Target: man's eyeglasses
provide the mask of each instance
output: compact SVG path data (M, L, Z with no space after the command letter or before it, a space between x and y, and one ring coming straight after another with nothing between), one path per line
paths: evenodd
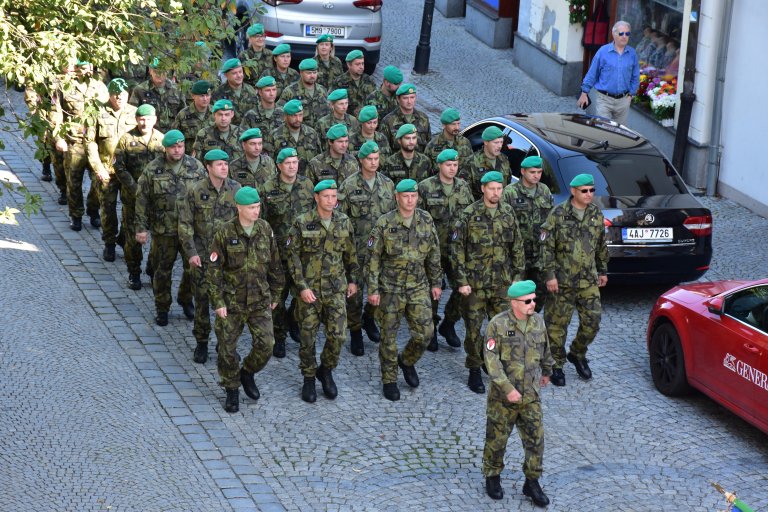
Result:
M527 305L532 303L536 301L536 298L531 298L523 300L521 299L513 299L511 300L522 302Z
M592 193L596 192L595 191L595 188L590 188L586 189L578 189L579 192L583 194Z
M621 36L625 36L629 37L631 34L630 30L625 32L618 32L618 35Z

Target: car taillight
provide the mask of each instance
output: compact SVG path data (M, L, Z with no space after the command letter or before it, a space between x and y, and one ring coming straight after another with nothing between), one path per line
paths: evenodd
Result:
M688 217L684 220L683 225L696 236L706 236L712 234L712 217L708 215L703 216L694 216Z
M604 225L607 229L607 227L612 227L612 222L608 219L604 218Z
M373 43L378 42L381 40L381 36L376 36L378 37L372 37L364 38L364 41L369 43Z
M266 37L275 38L282 37L283 35L282 33L269 31L265 31L265 35Z
M376 12L380 10L383 4L383 0L356 0L352 3L355 7L368 9L372 11L372 12Z
M274 7L278 6L282 4L298 4L302 2L304 0L261 0L266 4Z

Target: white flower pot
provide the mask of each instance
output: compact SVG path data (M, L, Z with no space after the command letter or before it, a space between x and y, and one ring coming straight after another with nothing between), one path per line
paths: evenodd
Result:
M667 118L669 119L664 119L660 120L660 124L663 126L668 127L672 127L674 124L674 119L672 118Z

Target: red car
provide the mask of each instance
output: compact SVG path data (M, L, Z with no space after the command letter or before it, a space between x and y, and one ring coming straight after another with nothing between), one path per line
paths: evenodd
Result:
M647 334L650 367L653 381L657 389L665 395L678 396L696 388L768 434L768 279L754 281L721 281L705 283L694 283L675 287L663 294L657 301L650 315Z

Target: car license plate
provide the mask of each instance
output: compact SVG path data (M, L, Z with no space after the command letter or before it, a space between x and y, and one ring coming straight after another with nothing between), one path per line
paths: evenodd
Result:
M622 228L622 238L625 243L634 243L655 242L660 243L673 241L673 229L669 227L661 227L657 228Z
M314 37L325 34L329 34L333 36L339 38L345 38L346 32L346 27L335 27L323 26L305 25L305 35L308 36Z

